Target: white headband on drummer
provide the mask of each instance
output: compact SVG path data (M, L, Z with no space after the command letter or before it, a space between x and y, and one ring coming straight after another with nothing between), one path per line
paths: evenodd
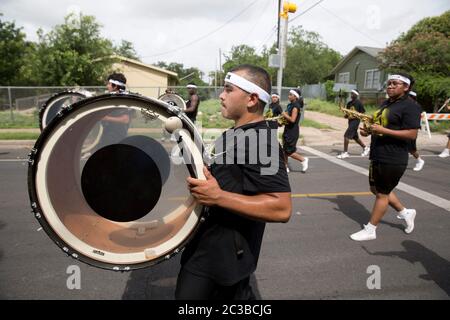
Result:
M408 78L401 75L395 74L394 75L390 75L388 78L388 82L390 80L398 80L402 81L408 85L408 87L411 83L410 79L408 79Z
M257 94L259 99L266 103L270 100L270 95L263 89L257 85L250 81L234 73L228 72L226 76L224 81L227 83L230 83L249 93L252 93Z
M410 90L409 95L416 97L417 96L416 92L412 91L411 92Z
M126 86L126 84L122 82L117 80L109 79L109 82L116 85L124 87Z
M351 90L351 92L357 95L358 96L359 96L359 92L355 90Z
M294 90L290 90L289 93L297 97L298 100L300 97L299 93L298 92Z
M186 87L186 88L191 89L197 89L197 86L193 84L188 84Z

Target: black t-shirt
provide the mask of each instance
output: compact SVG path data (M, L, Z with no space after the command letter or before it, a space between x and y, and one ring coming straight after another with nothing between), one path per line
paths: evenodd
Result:
M228 129L216 142L215 154L220 154L221 149L227 151L216 158L211 167L211 173L217 180L221 188L226 191L246 195L255 195L265 193L290 192L290 186L284 163L282 150L276 138L277 124L272 121L263 121L244 125L236 129ZM265 226L264 222L249 219L220 207L210 207L208 217L184 251L181 261L182 265L191 273L210 278L222 285L232 285L248 276L255 271L258 259ZM234 134L243 139L244 143L236 142L237 138L230 141ZM261 154L270 156L271 164ZM268 173L269 167L273 169L270 174L262 174L262 172ZM264 139L265 133L268 139Z
M365 110L363 105L359 99L355 99L348 102L346 106L347 109L353 110L360 113L365 113ZM351 119L349 118L348 120L350 125L350 122L359 122L361 121L357 118Z
M282 112L282 108L279 103L271 103L269 106L270 110L271 110L274 117L279 116Z
M405 95L394 101L386 100L377 111L373 114L374 122L389 129L395 130L416 129L420 128L421 107L406 95ZM408 161L408 140L401 139L386 135L380 135L372 134L370 154L370 160L388 164L401 165L407 165Z
M186 108L190 108L191 106L192 101L191 101L193 96L197 96L198 100L197 98L198 103L194 111L190 112L186 112L186 114L189 118L190 119L194 122L195 122L197 115L200 103L200 100L197 94L193 94L187 102L186 104Z
M285 126L283 134L285 136L294 137L298 137L299 135L299 121L301 117L301 114L303 106L303 99L300 99L288 104L286 111L289 115L290 116L292 116L292 113L295 107L298 110L297 117L293 123L290 122L286 125Z

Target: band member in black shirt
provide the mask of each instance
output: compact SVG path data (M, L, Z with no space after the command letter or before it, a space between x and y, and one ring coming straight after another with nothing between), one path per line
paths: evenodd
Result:
M338 155L337 158L342 159L349 157L348 151L348 147L350 139L354 140L361 146L363 150L360 156L368 156L369 152L370 152L370 148L364 144L359 137L358 132L358 128L361 121L357 118L348 118L348 127L344 134L344 152ZM355 89L351 91L351 101L348 102L346 108L361 113L366 113L363 105L359 99L359 91Z
M271 97L271 101L272 101L269 106L269 108L272 113L272 117L276 117L280 115L283 111L281 106L280 103L280 96L277 94L272 94Z
M309 158L305 157L301 155L297 152L297 142L299 138L299 123L304 105L303 98L301 97L301 93L299 89L293 89L289 91L288 98L290 102L287 107L285 112L282 113L283 117L287 119L288 123L285 127L282 138L283 138L283 149L285 154L285 158L286 168L289 173L288 161L288 157L290 157L301 162L302 164L302 172L306 172L308 168L309 162Z
M189 95L189 99L186 104L186 108L185 112L188 117L191 121L195 123L200 103L200 99L197 93L197 87L194 83L189 83L186 87L188 90Z
M406 222L405 232L409 234L413 231L416 214L416 210L405 208L393 191L399 182L406 169L408 162L408 141L416 139L420 123L421 110L419 105L409 98L408 93L412 84L412 77L408 75L399 73L389 76L386 89L388 98L374 114L374 124L370 126L371 142L369 176L369 182L371 190L376 197L370 220L361 231L355 233L350 236L354 241L376 240L376 228L390 205L397 211L399 216ZM367 136L369 132L360 127L360 135Z
M225 132L215 143L216 159L209 169L204 169L206 180L187 178L188 186L193 197L201 204L209 207L209 215L183 253L181 260L182 267L178 276L175 297L179 299L191 300L196 299L255 299L248 277L256 270L265 226L265 222L287 222L291 214L291 198L290 187L284 164L283 155L276 136L277 124L273 121L265 121L263 116L264 108L270 98L271 80L265 69L250 65L241 65L233 69L226 75L224 89L220 96L222 114L225 118L234 120L235 126ZM259 148L270 151L270 161L262 161Z

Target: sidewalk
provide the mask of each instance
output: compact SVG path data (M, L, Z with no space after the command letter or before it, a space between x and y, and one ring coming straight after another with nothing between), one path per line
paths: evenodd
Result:
M298 145L317 146L339 146L343 147L343 135L347 127L347 119L307 110L305 114L305 118L330 126L333 129L320 129L309 127L300 127L301 140L300 138ZM439 133L432 133L431 140L425 132L419 131L417 145L419 150L425 146L438 146L444 148L447 142L447 138L445 134ZM31 148L34 144L35 140L0 140L0 148ZM224 129L206 128L202 128L202 134L209 139L214 139L218 138ZM39 129L0 129L0 132L35 132L39 133ZM360 137L365 144L370 144L370 137ZM356 144L353 141L349 144ZM281 133L284 129L280 128Z

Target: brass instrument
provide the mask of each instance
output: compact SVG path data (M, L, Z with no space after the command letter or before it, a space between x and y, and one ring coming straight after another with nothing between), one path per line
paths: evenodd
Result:
M280 126L284 126L288 124L289 122L282 114L278 116L274 117L273 114L272 110L269 107L269 109L264 115L264 119L270 121L277 121L278 125Z
M366 131L370 134L371 132L371 126L374 122L373 117L370 116L363 113L358 112L354 110L348 109L343 106L343 96L340 91L339 96L339 108L344 114L348 119L357 119L361 120Z

